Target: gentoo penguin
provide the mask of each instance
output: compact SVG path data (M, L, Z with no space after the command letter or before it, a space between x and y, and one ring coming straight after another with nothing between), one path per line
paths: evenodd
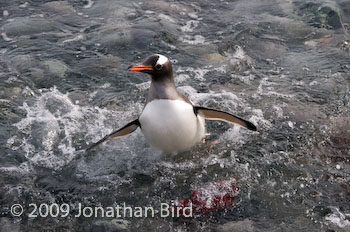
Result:
M146 73L151 75L152 79L145 106L139 118L129 123L120 129L106 136L99 141L89 146L87 150L91 149L105 141L111 138L123 136L131 133L140 127L146 139L151 146L166 153L175 153L188 150L203 139L205 135L205 123L204 119L221 120L237 124L251 130L256 131L256 127L250 122L228 113L221 111L198 106L194 106L188 98L177 91L174 81L171 61L166 57L159 54L155 54L148 57L142 64L129 67L129 71Z

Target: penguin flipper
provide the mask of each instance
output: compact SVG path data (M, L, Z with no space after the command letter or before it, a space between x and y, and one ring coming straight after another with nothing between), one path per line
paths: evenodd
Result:
M90 145L86 150L87 151L89 151L91 149L92 149L102 143L111 138L123 136L131 133L137 129L140 125L139 120L137 119L129 123L120 129L111 133L112 134L107 135L103 138L97 142Z
M207 119L212 120L220 120L224 121L238 124L241 126L253 131L255 131L257 130L256 126L252 123L248 121L238 117L226 112L212 109L206 108L204 107L194 106L194 109L196 113L202 116Z

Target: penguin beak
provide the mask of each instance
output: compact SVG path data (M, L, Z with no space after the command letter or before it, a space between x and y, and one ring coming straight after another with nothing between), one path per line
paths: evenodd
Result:
M142 72L153 71L153 67L144 65L136 65L135 66L131 66L127 69L130 71L137 72Z

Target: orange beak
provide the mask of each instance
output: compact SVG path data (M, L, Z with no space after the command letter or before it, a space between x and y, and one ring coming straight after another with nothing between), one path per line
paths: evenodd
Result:
M136 66L132 66L127 69L130 71L136 72L145 71L153 71L153 68L151 66L139 65L134 65Z

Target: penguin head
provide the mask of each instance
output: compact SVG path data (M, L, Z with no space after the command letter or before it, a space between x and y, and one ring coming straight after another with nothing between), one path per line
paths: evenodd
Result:
M172 65L169 59L166 57L162 55L158 54L153 54L145 59L142 63L141 65L137 65L129 67L128 70L130 71L139 72L143 72L149 74L154 78L152 79L160 79L168 77L172 78Z

